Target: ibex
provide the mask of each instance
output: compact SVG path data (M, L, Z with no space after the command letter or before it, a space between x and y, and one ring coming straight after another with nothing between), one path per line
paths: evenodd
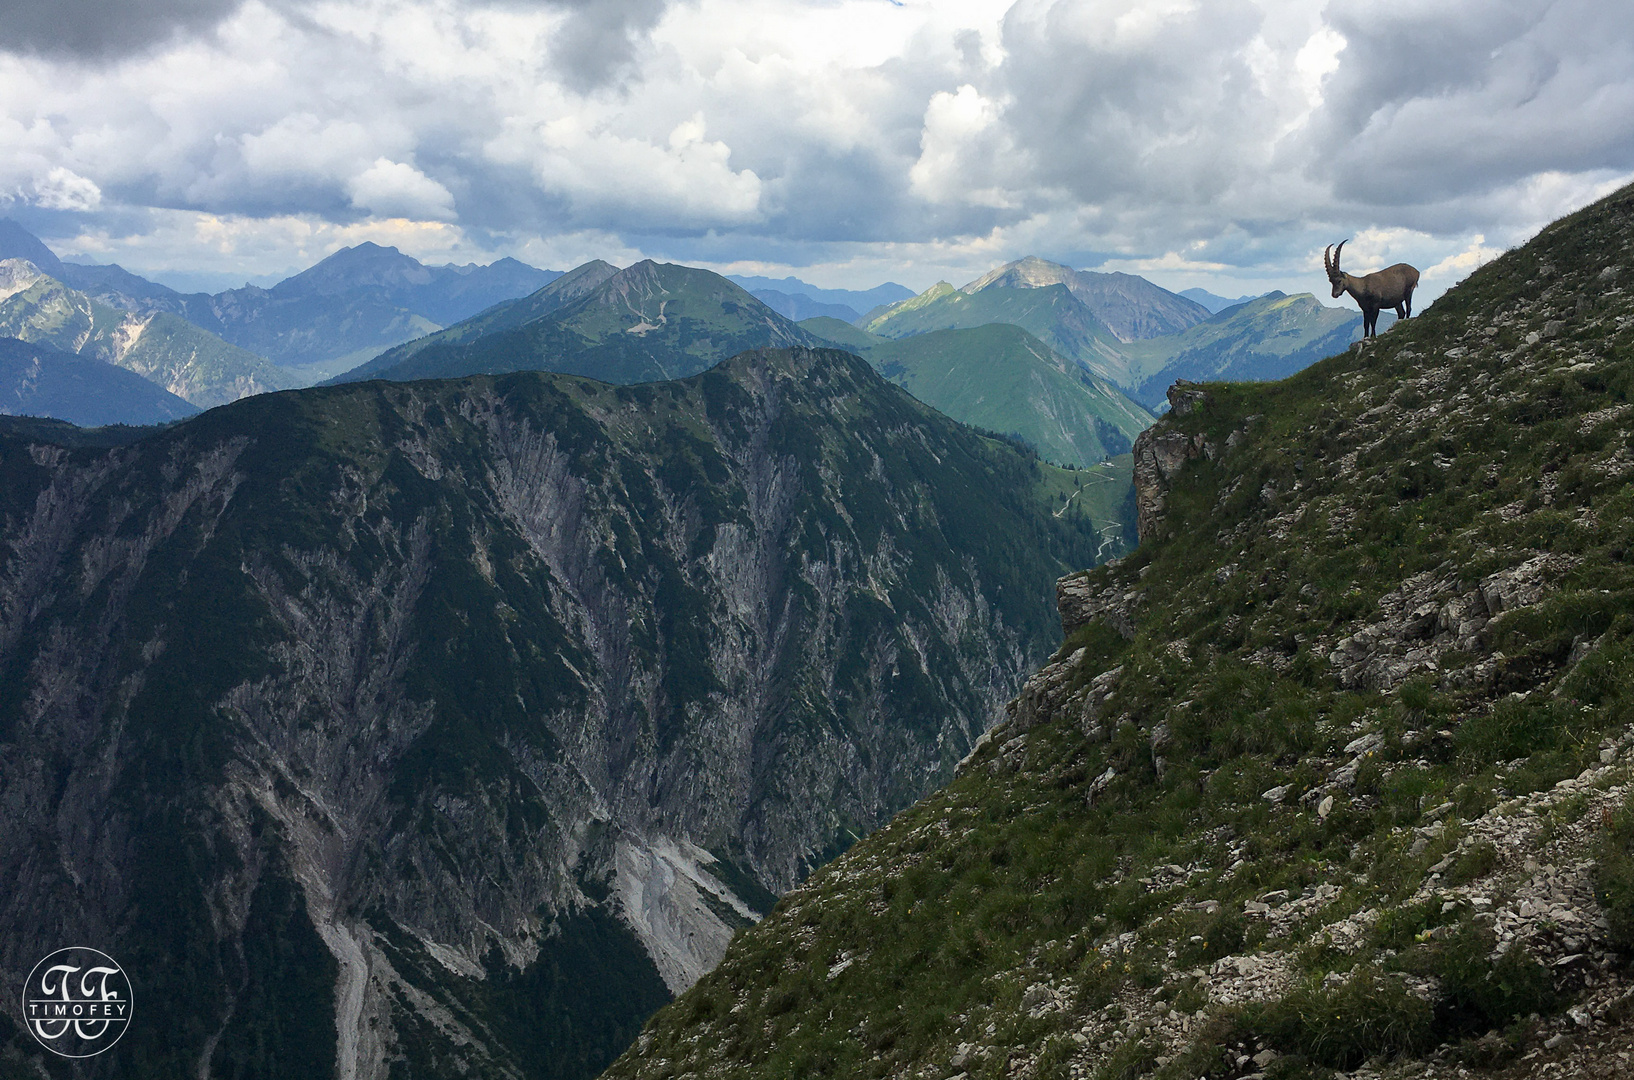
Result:
M1324 261L1335 300L1347 291L1362 309L1364 324L1364 337L1376 337L1376 325L1380 310L1393 306L1398 318L1410 318L1412 294L1419 281L1420 272L1410 264L1399 263L1380 271L1360 277L1341 272L1340 255L1347 240L1341 242L1330 258L1328 253L1332 246L1324 250Z

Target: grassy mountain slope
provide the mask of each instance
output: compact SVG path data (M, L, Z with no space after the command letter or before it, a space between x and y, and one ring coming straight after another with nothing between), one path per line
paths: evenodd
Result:
M812 319L800 325L816 334L829 330L842 343L864 357L888 379L950 417L975 426L1012 435L1035 447L1045 459L1064 464L1090 465L1128 451L1137 435L1153 421L1150 414L1108 383L1060 356L1021 327L1000 323L969 329L936 331L895 340L881 338L834 319Z
M988 288L1036 288L1063 283L1123 342L1177 333L1204 320L1210 312L1195 301L1164 289L1137 275L1081 271L1032 256L996 268L961 289L967 293L976 293Z
M9 337L0 337L0 414L11 416L51 417L90 427L118 424L145 425L164 423L194 414L197 408L133 372L90 358Z
M831 864L736 941L716 971L656 1017L608 1077L1274 1077L1381 1076L1622 1077L1634 1037L1634 568L1634 269L1634 188L1623 189L1493 262L1371 346L1326 360L1282 382L1178 388L1172 412L1135 448L1144 542L1128 559L1063 581L1059 596L1068 639L954 781Z
M1182 332L1158 338L1125 343L1123 347L1135 387L1132 396L1151 409L1162 403L1167 388L1178 379L1234 381L1280 379L1341 350L1360 336L1361 316L1353 309L1324 307L1312 294L1290 295L1274 292L1226 310ZM1386 330L1395 319L1384 320Z
M860 325L863 330L883 337L898 338L945 329L968 329L995 323L1006 323L1022 327L1063 356L1082 362L1098 375L1120 385L1128 384L1127 364L1116 335L1063 284L1019 288L994 285L970 294L941 283L921 294L877 313L871 312Z
M94 939L124 963L168 1021L135 1029L97 1063L104 1076L217 1075L589 1078L627 1044L648 1012L715 962L731 935L806 873L945 778L1059 636L1046 593L1056 574L1122 546L1067 492L1091 480L947 420L842 351L796 350L747 353L689 380L624 387L538 371L409 385L375 382L247 398L108 452L0 440L0 964L11 986L63 936ZM29 1076L42 1055L5 1001L0 1071Z
M746 349L816 345L821 342L725 278L705 270L647 260L609 275L572 301L518 327L451 342L416 343L346 375L345 381L379 377L398 381L524 370L550 370L624 383L688 377Z
M444 329L390 349L343 373L337 381L349 382L372 378L423 350L431 347L460 345L488 336L515 329L548 316L586 295L619 272L617 268L599 259L577 267L527 296L502 303Z
M18 260L0 261L0 335L53 346L130 370L198 407L207 408L249 395L287 387L293 383L288 373L260 357L228 343L174 315L163 312L144 316L111 308L44 275L28 263Z

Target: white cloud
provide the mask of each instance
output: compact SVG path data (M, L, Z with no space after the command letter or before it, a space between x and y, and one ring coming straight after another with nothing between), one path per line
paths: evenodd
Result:
M455 217L453 196L446 187L428 177L413 166L381 157L349 181L347 187L352 205L365 210L378 217L450 220Z
M1086 266L1142 268L1164 283L1310 288L1310 252L1348 234L1393 230L1392 255L1452 273L1471 246L1510 247L1546 221L1634 175L1634 29L1614 6L1585 0L1362 0L1322 9L1303 0L706 0L549 0L251 0L238 6L176 8L143 46L93 63L0 50L0 195L20 213L38 209L58 240L118 236L120 259L134 264L145 228L157 263L186 256L177 220L231 222L210 259L280 268L352 228L413 220L469 250L565 258L594 242L612 252L806 273L834 284L869 285L869 276L970 279L994 263L1032 252Z
M93 211L102 203L102 192L96 183L62 166L51 167L44 179L36 183L35 202L40 206L48 209L74 211Z

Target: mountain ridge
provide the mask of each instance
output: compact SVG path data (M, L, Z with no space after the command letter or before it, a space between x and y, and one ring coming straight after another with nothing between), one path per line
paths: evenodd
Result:
M623 384L691 376L737 353L751 348L819 345L821 341L722 276L697 268L644 260L618 271L603 262L588 263L560 281L574 281L573 289L552 297L552 285L528 298L456 326L427 341L407 343L346 374L336 381L382 378L402 380L533 369L561 371Z
M202 409L247 396L287 387L294 381L281 369L258 356L222 340L175 315L163 311L144 316L111 308L47 275L22 259L0 260L0 334L81 354L129 370Z
M1634 239L1634 187L1624 187L1476 271L1421 315L1278 383L1176 384L1169 413L1135 447L1142 543L1129 557L1057 583L1065 641L951 783L829 865L738 938L719 967L651 1021L608 1080L700 1074L741 1079L792 1075L1153 1078L1619 1076L1626 1072L1634 1003L1634 579L1627 563L1633 531L1634 307L1625 255Z
M92 1068L117 1073L276 1075L485 1075L587 1080L634 1037L647 1011L690 983L774 897L950 770L1057 635L1041 587L1106 544L1093 524L1051 510L1070 473L941 417L844 352L823 349L748 352L688 380L624 387L540 371L411 384L378 381L247 398L107 452L0 437L0 745L8 798L0 806L0 869L9 881L0 934L0 974L13 986L62 932L105 943L143 989L190 1022L136 1027ZM40 1055L7 994L0 1062L29 1070Z

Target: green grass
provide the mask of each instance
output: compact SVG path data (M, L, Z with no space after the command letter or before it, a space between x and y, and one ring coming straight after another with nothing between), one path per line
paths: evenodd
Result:
M648 1046L612 1067L615 1080L708 1068L721 1077L895 1076L944 1060L961 1041L1044 1050L1077 1017L1028 1018L1015 1002L1038 981L1068 987L1083 1010L1160 985L1225 948L1293 953L1316 982L1235 1020L1248 1035L1286 1047L1290 1070L1349 1068L1371 1055L1418 1054L1562 1005L1538 960L1517 948L1498 953L1458 906L1406 905L1462 835L1460 822L1596 764L1601 737L1634 722L1627 670L1634 647L1634 503L1623 462L1634 448L1633 413L1604 412L1634 404L1634 306L1598 276L1634 239L1634 189L1625 189L1496 261L1367 348L1327 359L1277 384L1210 384L1204 407L1164 422L1206 448L1170 486L1160 529L1120 563L1088 571L1089 582L1132 605L1133 637L1092 622L1063 644L1058 659L1084 650L1060 692L1066 695L1116 667L1122 672L1092 729L1074 705L1014 743L1002 728L962 776L860 843L737 940L720 967L647 1027ZM1557 559L1544 601L1496 617L1474 641L1440 653L1441 666L1393 687L1342 686L1327 656L1339 640L1382 618L1380 602L1412 580L1443 604L1542 554ZM1198 914L1205 900L1230 913L1276 890L1294 896L1320 882L1341 888L1329 909L1262 943ZM1298 800L1348 760L1342 748L1363 731L1382 738L1324 819ZM1602 849L1601 893L1614 922L1627 910L1632 846L1623 837ZM1316 936L1322 924L1367 907L1392 912L1352 954ZM1460 850L1442 884L1483 880L1497 868L1496 852L1479 844ZM1428 1003L1405 991L1395 967L1436 975L1445 990ZM1446 830L1415 853L1410 830L1445 802ZM871 1050L851 1037L890 1014L895 1034L888 1048ZM1525 336L1566 309L1569 332L1528 347ZM714 1000L712 1018L689 1023L683 1009L693 995ZM845 952L860 958L832 981L825 975ZM1285 784L1291 794L1274 806L1259 793Z

